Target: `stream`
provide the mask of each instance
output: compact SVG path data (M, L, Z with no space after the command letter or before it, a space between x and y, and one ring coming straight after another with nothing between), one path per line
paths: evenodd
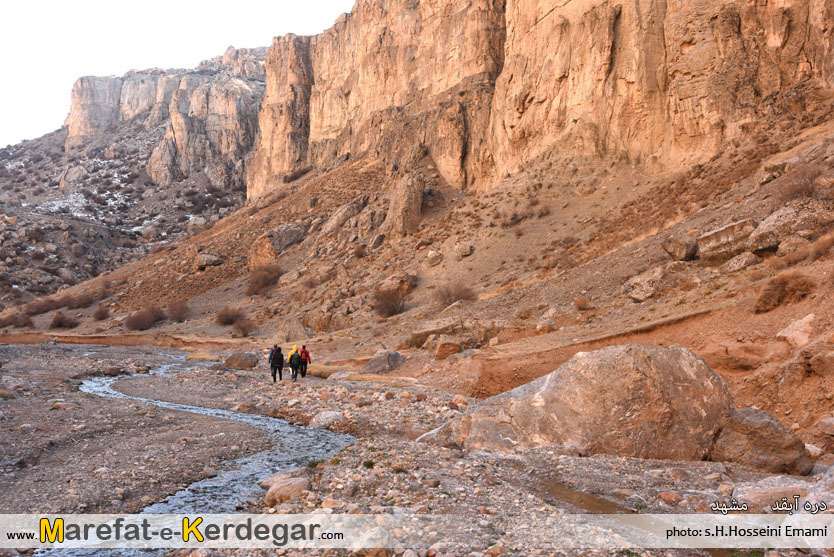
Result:
M258 481L283 471L308 465L309 461L326 459L352 442L353 437L323 429L309 428L293 425L284 420L259 415L180 404L126 395L114 389L112 385L117 380L126 376L116 377L95 377L84 380L80 387L81 391L103 397L129 400L151 404L164 409L186 412L244 423L252 426L268 434L272 443L271 447L256 454L231 461L216 476L197 481L160 502L150 505L142 510L141 514L174 514L198 512L212 514L235 513L238 506L259 495L263 491L257 485ZM175 361L152 368L150 374L165 375L175 371L196 367L198 364L185 364L184 356Z

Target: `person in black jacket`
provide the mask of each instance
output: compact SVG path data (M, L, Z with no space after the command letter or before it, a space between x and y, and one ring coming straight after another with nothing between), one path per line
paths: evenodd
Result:
M276 371L279 380L282 380L282 373L284 362L283 355L280 348L276 343L270 351L269 358L268 360L270 365L272 378L274 383L276 382Z
M302 360L297 348L292 352L289 358L289 364L291 369L292 377L292 382L297 382L297 378L300 366L301 366Z

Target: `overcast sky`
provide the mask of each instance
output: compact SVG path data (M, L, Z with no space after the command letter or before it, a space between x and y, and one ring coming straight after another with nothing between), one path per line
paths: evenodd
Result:
M273 36L294 33L300 35L315 34L331 26L339 15L351 10L354 0L263 1L243 0L218 2L214 0L145 0L130 2L107 0L30 0L4 3L0 23L0 55L4 77L0 92L0 147L26 139L32 139L61 127L69 110L72 85L76 78L86 75L121 75L130 69L161 68L193 68L202 60L221 55L227 46L244 47L270 46Z

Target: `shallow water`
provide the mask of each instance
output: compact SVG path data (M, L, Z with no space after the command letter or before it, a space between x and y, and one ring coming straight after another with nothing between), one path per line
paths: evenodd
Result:
M144 508L140 514L174 514L187 513L220 514L234 513L240 505L253 498L262 497L264 492L257 486L257 482L279 472L303 466L314 460L324 460L352 442L354 437L321 429L309 428L293 425L284 420L258 415L174 403L126 395L115 390L112 384L126 376L116 377L95 377L84 380L80 387L81 391L103 397L145 402L166 409L186 412L246 423L267 433L272 443L271 447L253 455L229 461L216 476L195 482L162 501ZM38 553L69 555L152 555L163 551L87 550L56 549ZM176 371L197 367L198 363L186 363L184 354L165 353L172 361L152 367L150 374L166 375ZM98 355L88 347L83 355Z

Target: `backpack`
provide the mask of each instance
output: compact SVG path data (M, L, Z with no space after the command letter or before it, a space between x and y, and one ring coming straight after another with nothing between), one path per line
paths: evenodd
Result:
M272 363L274 359L276 352L274 348L272 349L270 349L270 351L268 359L269 362Z
M309 361L309 353L306 349L302 349L300 352L301 357L302 361Z
M299 366L301 362L301 357L298 352L296 352L290 357L289 363L293 366Z

